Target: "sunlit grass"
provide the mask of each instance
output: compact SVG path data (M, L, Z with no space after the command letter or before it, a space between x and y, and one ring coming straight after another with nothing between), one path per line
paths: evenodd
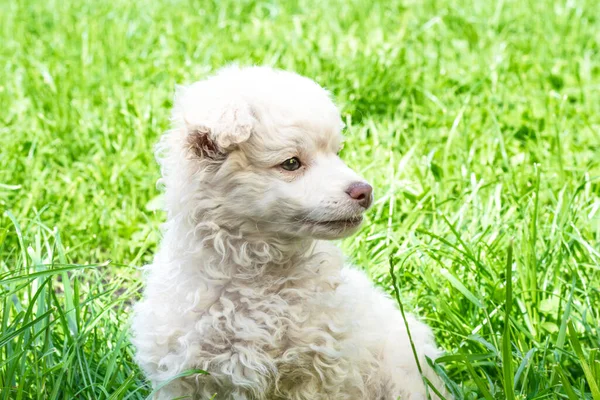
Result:
M448 352L434 365L458 399L600 399L600 7L593 1L378 1L136 1L16 1L0 1L0 384L0 399L144 399L151 391L133 360L127 331L130 307L141 289L139 267L150 260L159 240L158 173L151 148L167 125L174 85L199 79L229 62L272 65L308 75L332 91L342 108L347 127L343 158L374 184L377 200L360 234L342 243L353 262L366 269L377 283L393 294L392 269L405 309L417 313L432 326L441 346Z

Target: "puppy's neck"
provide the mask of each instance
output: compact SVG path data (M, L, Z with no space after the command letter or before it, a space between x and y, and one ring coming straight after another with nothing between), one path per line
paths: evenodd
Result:
M185 236L173 239L178 242L181 252L187 254L194 253L206 261L211 261L219 264L226 274L241 274L249 277L256 276L276 270L284 274L286 270L291 269L302 260L311 257L315 252L316 243L315 239L253 232L246 232L239 227L233 228L223 226L211 221L204 220L199 222L194 222L192 227Z

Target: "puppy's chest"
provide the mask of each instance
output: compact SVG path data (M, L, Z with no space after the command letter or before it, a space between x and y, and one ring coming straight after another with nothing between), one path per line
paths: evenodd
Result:
M196 326L201 334L202 340L217 351L239 347L248 347L259 348L275 358L294 345L297 340L304 340L303 332L308 330L329 331L329 322L336 320L335 311L337 307L335 293L336 284L305 281L302 285L286 284L263 285L256 287L232 284L224 288L221 295L215 303L211 305Z

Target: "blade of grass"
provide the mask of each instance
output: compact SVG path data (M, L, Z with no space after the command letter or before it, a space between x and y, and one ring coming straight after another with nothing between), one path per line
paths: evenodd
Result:
M510 323L510 317L512 305L512 271L513 247L511 242L508 248L506 267L506 284L505 307L504 330L502 340L502 353L503 375L503 381L506 400L515 400L514 387L514 378L512 368L511 334Z
M570 340L574 350L578 358L587 380L587 383L590 388L593 400L600 400L600 390L598 382L600 377L596 377L587 362L582 349L578 336L577 332L571 320L568 324L569 336Z

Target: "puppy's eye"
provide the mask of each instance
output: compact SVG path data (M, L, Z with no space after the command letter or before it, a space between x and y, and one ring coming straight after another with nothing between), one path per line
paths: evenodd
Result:
M300 160L296 157L294 157L284 161L280 166L285 170L290 171L294 171L300 168L301 166Z

